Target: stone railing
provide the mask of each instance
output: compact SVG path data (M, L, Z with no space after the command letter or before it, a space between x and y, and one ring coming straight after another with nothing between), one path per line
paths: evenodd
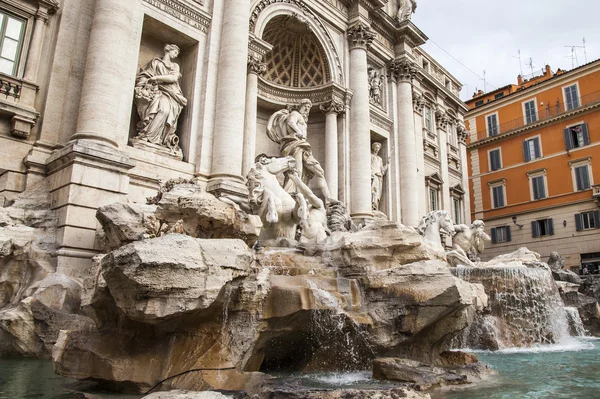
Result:
M4 75L0 75L0 94L7 97L14 97L15 99L19 99L21 94L22 88L22 84L20 80Z

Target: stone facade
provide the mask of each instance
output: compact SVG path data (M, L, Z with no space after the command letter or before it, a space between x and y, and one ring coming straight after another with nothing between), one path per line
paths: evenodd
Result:
M98 207L119 201L141 202L156 193L160 182L172 178L197 179L210 193L235 199L248 197L244 179L257 154L277 155L280 149L265 135L267 120L274 111L299 103L304 97L312 100L307 139L324 170L333 197L346 203L354 220L372 219L370 152L372 142L381 142L380 157L391 162L383 180L379 210L395 221L414 226L429 210L446 209L458 223L469 223L463 114L468 110L458 98L461 84L419 47L428 39L410 20L397 18L400 2L379 0L252 0L246 8L237 0L13 0L0 6L0 12L22 23L12 73L0 73L0 142L4 156L0 158L0 196L6 203L44 179L50 186L51 206L58 214L57 253L58 271L77 277L77 269L97 253L96 220L94 216ZM175 135L182 154L174 157L148 146L133 145L140 119L133 100L139 70L162 55L165 44L176 45L179 75L174 74L186 103L178 117Z

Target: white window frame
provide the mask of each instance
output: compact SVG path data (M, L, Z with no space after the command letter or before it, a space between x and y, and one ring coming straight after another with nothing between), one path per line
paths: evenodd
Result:
M496 237L494 244L498 244L510 242L512 241L512 237L508 237L510 233L506 233L507 230L510 231L510 227L509 225L506 225L502 226L495 226L490 229L492 230L499 231L501 228L504 232L503 236L504 240L499 241Z
M564 109L564 111L568 111L567 108L567 102L566 93L565 89L570 87L575 86L577 87L578 103L578 107L574 108L575 109L581 107L581 98L582 98L578 80L577 82L571 83L569 84L561 87L563 98L563 104L565 104Z
M543 170L538 170L527 173L529 181L530 201L540 201L549 198L549 190L548 186L546 173L546 169L541 169ZM542 177L544 184L544 192L545 196L543 198L535 199L534 200L533 179L538 177Z
M434 131L434 124L433 111L431 107L427 105L426 105L423 110L423 128L427 131L433 133ZM427 121L429 120L430 124L430 127L427 126ZM427 115L429 115L429 119L427 117ZM429 113L426 112L429 111Z
M4 13L12 14L16 17L22 19L24 23L24 28L22 34L22 41L19 55L16 60L18 64L15 73L10 75L1 74L16 79L22 79L24 74L31 38L35 13L27 12L31 9L21 9L3 2L1 8Z
M440 192L439 188L431 186L429 186L428 189L428 203L429 211L439 210L440 208ZM436 193L435 194L435 200L436 204L435 209L431 209L431 204L432 192Z
M569 129L576 126L582 125L588 123L584 120L581 120L575 123L570 123L570 124L565 126L565 129ZM587 145L584 143L583 142L580 146L571 148L569 151L571 151L579 149L584 147L589 146L589 144ZM589 123L588 125L588 136L589 134ZM590 140L591 142L591 138L590 136Z
M463 202L462 198L457 196L453 196L452 199L452 207L453 212L452 214L454 221L455 224L462 224L463 220L462 204Z
M541 135L537 134L539 135L532 136L528 138L527 138L523 141L527 141L533 140L537 138L539 142L540 153L540 157L538 158L535 157L535 153L533 154L534 156L532 157L530 152L530 160L529 162L533 161L537 159L543 158L544 155L543 152L542 142ZM528 151L530 148L528 144L528 146Z
M490 182L488 183L490 192L490 199L491 209L499 209L507 206L506 185L506 181L503 179L499 181ZM494 201L494 188L498 188L496 187L502 187L503 196L504 204L501 206L496 207Z
M498 112L496 112L485 115L485 121L487 137L493 137L490 133L488 119L489 117L494 116L496 117L496 125L497 131L495 135L493 136L497 136L500 135L500 127L499 116Z
M577 192L586 191L592 189L594 182L592 171L591 162L591 157L587 157L587 158L575 160L569 162L571 169L572 182L573 188L573 192ZM590 188L583 190L577 190L577 186L575 168L583 166L587 166L588 170L588 174L590 186Z
M540 119L539 111L536 97L534 97L522 102L522 107L523 117L525 124L530 124L538 122ZM535 112L536 120L531 122L527 122L527 116L525 104L529 103L533 101Z
M494 147L496 148L489 149L487 152L488 171L491 172L495 172L499 170L503 169L502 147ZM500 161L500 168L496 170L492 170L491 157L491 152L495 151L499 149Z
M590 230L594 230L600 227L600 226L591 226L591 225L590 221L595 223L594 215L593 217L594 211L586 211L578 213L581 215L582 221L582 230L580 231ZM585 227L584 214L589 216L587 218L589 227ZM589 214L590 215L592 216L590 218Z

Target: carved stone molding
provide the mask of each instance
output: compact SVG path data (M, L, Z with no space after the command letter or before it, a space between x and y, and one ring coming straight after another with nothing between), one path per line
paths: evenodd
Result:
M257 54L249 53L248 56L248 69L247 69L249 74L252 73L259 75L261 75L266 71L267 67L266 62L265 64L262 60L262 56L261 56Z
M413 93L413 101L414 111L417 113L421 115L423 112L424 108L428 103L428 102L421 94L414 92Z
M324 103L319 106L320 110L326 114L332 113L341 114L345 113L346 107L343 101L342 101L338 99L334 99L332 100Z
M460 144L466 145L467 140L469 135L469 133L464 126L460 126L460 124L457 128L457 134L458 140Z
M180 0L143 0L143 1L168 14L196 29L204 33L208 33L208 29L210 25L211 19L210 15L198 9L196 9L186 4Z
M301 0L260 0L251 11L249 26L250 32L255 32L255 25L261 13L269 6L273 4L280 3L291 4L297 7L302 13L304 18L313 22L319 29L323 37L325 37L327 41L327 46L333 55L337 72L337 82L343 82L344 80L343 70L341 60L337 50L337 47L331 35L319 17ZM330 68L334 69L333 64Z
M330 82L322 86L301 90L289 89L291 88L274 85L259 74L258 81L258 97L266 101L271 104L283 107L290 103L297 104L304 98L309 98L314 105L320 105L333 100L337 100L348 106L352 97L352 92L335 82Z
M451 120L450 118L444 110L438 109L435 112L435 116L436 126L437 128L446 131L447 127Z
M390 63L389 68L391 76L398 82L403 81L411 82L416 77L417 73L417 67L415 63L409 60L405 59L399 61L395 60Z
M361 48L368 49L375 37L375 33L371 31L370 27L364 24L359 22L359 23L349 28L347 32L347 36L349 40L350 45L350 49L357 48Z

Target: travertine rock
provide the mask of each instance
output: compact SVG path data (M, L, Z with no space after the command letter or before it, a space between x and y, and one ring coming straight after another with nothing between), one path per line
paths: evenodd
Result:
M132 243L110 253L101 260L104 279L118 307L131 319L151 323L155 323L188 313L206 309L214 302L227 282L249 275L249 269L253 260L252 251L240 240L227 239L213 240L198 239L178 234L172 234L161 237Z
M414 383L419 390L424 390L445 385L460 385L469 383L466 375L462 375L440 367L433 367L413 360L397 358L379 358L374 361L373 366L373 377L376 379L398 381L408 383Z
M102 226L107 246L109 250L118 248L131 242L141 240L147 232L147 227L146 223L149 216L153 216L157 207L154 205L136 204L120 203L115 203L97 208L96 217Z
M149 395L143 397L142 399L227 399L228 397L220 393L216 392L203 392L180 390L171 390L173 391L156 392Z
M476 266L481 267L515 267L548 268L548 266L540 260L540 255L524 247L522 247L511 253L500 255L486 262L477 262Z

